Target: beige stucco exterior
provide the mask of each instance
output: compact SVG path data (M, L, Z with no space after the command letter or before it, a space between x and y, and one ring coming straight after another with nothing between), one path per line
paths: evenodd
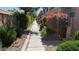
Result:
M14 16L11 15L13 14L8 11L0 10L0 26L12 26L10 27L16 26L16 20Z
M79 30L79 8L76 8L75 12L75 16L73 22L73 30L72 28L73 32L74 32L78 30Z

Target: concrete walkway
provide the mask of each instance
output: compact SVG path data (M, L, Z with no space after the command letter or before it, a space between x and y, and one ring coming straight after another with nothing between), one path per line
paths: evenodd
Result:
M44 51L45 50L42 44L41 40L41 36L39 34L39 27L37 23L35 22L37 21L35 21L32 26L32 30L31 28L32 31L29 43L28 48L27 47L26 51Z

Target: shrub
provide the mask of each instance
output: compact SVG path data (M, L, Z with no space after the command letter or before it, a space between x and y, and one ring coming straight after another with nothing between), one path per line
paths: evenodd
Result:
M16 18L18 26L17 24L18 29L19 28L26 29L27 27L28 19L26 15L22 13L16 12L13 14Z
M2 42L2 46L5 47L7 47L11 45L16 38L16 34L17 36L15 29L13 28L4 27L0 27L0 37Z
M40 30L42 38L43 37L44 37L48 35L47 30L47 28L43 27L45 28L43 28Z
M75 32L75 39L78 40L79 40L79 31Z
M48 34L55 34L58 33L54 30L52 30L48 28L47 29Z
M58 46L57 51L79 51L79 41L78 41L72 40L74 41L67 41L63 43Z
M26 15L22 13L16 12L13 14L16 18L17 22L17 29L16 27L17 36L21 36L21 34L24 30L25 29L26 29L28 25L27 22L28 24L28 19Z
M32 25L34 20L36 19L31 15L28 14L27 16L28 20L28 25L27 23L28 27Z
M20 37L23 31L24 30L20 28L16 28L16 30L15 30L17 34L17 37Z

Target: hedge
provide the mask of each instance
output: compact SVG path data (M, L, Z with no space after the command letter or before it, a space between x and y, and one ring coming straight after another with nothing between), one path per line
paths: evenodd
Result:
M27 29L28 23L28 19L26 15L22 13L18 12L16 12L13 14L17 21L17 26L16 24L17 27L16 28L17 36L20 37L22 32L25 30L23 29Z
M16 32L14 28L4 27L0 27L0 38L2 43L2 47L9 47L13 42L14 41L15 41L17 33L16 35Z
M79 41L75 40L71 41L67 41L63 43L62 43L58 46L57 51L79 51Z
M75 40L79 40L79 31L76 31L75 34Z

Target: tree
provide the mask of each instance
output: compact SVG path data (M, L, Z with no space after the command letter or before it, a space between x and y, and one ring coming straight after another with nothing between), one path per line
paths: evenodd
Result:
M24 10L25 14L28 14L26 13L33 10L33 7L20 7L20 9Z
M25 14L27 14L27 12L32 12L36 11L41 7L18 7L23 10L24 10Z
M66 29L68 28L66 28L68 24L68 21L69 17L67 13L57 12L50 12L47 14L43 15L42 20L45 25L50 29L53 31L55 31L57 35L59 35L64 38L65 38L66 34Z

